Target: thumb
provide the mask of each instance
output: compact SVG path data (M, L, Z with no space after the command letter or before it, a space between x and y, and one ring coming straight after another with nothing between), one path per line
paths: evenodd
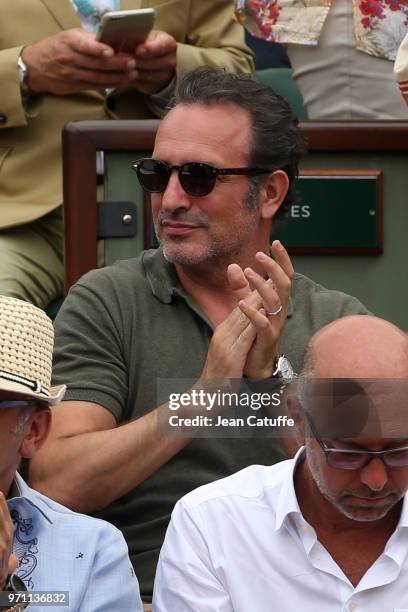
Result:
M242 268L237 264L230 264L227 269L227 274L229 283L234 292L236 296L237 300L242 300L246 298L251 295L252 291L248 281L244 274Z
M8 575L10 575L14 573L19 566L19 561L16 555L12 553L9 558L8 563Z

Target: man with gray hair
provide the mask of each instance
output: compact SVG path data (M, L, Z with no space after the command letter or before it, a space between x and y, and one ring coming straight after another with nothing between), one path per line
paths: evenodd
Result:
M65 392L65 385L50 387L52 362L53 330L51 322L43 311L25 302L0 295L0 610L22 610L29 604L40 606L47 604L47 610L59 610L61 606L76 612L123 610L141 611L142 607L137 580L130 563L126 544L121 533L111 525L103 521L74 513L30 488L17 471L22 460L30 460L44 443L51 424L51 407L59 403Z
M389 322L373 317L344 317L326 326L314 335L309 345L307 362L300 380L300 393L288 392L288 403L304 444L293 459L271 466L253 465L229 477L199 488L181 499L175 507L160 556L155 584L153 611L158 612L245 612L296 611L330 612L361 610L365 612L408 609L408 544L406 533L408 526L408 433L406 400L408 387L408 336Z

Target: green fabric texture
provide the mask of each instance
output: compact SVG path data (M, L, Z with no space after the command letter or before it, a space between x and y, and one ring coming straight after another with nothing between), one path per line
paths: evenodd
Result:
M197 379L202 371L213 330L209 322L180 287L173 266L165 261L161 249L144 251L138 258L119 262L112 266L88 273L72 288L55 321L56 336L54 384L65 383L69 386L65 399L96 402L111 411L119 423L140 417L158 405L156 384L158 379L185 378ZM271 439L219 439L197 438L135 489L98 514L122 530L127 541L144 600L151 598L157 559L174 504L180 497L196 487L235 472L251 464L273 464L285 457L278 441ZM296 371L300 369L306 344L312 334L325 324L341 316L368 313L359 301L342 293L325 289L304 276L297 274L294 280L288 318L280 350L291 360Z
M304 105L303 97L298 87L296 82L293 78L293 73L291 68L270 68L268 69L260 70L256 72L257 81L269 87L284 98L300 121L308 120L308 115Z

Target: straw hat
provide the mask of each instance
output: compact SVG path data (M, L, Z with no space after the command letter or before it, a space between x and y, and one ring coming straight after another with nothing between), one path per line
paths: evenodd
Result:
M399 48L394 66L394 72L396 76L401 93L404 98L406 103L408 104L408 34L407 34L401 44Z
M36 399L48 405L54 405L61 401L65 392L66 385L51 387L52 356L54 336L53 326L50 320L42 310L24 301L0 295L0 391Z

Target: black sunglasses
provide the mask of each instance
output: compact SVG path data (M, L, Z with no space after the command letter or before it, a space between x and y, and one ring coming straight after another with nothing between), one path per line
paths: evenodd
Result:
M132 163L132 168L136 171L140 184L145 191L152 193L162 193L166 189L173 170L177 170L180 183L186 193L192 196L204 196L209 194L214 188L217 177L223 175L245 175L252 176L271 173L274 170L257 168L218 168L208 163L202 162L189 162L179 165L171 165L161 160L150 158L144 158Z
M367 465L373 458L377 457L381 458L386 467L393 468L403 468L408 467L408 446L387 449L382 451L376 451L329 448L321 438L312 419L308 413L304 412L314 437L320 446L325 455L327 463L330 467L345 470L356 470L361 469Z

